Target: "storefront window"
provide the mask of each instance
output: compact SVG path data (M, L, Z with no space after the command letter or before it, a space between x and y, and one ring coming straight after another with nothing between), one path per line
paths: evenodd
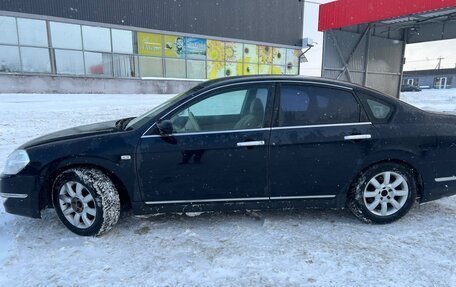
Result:
M104 28L88 26L82 26L83 36L83 42L85 50L105 52L111 52L111 42L110 31L108 28Z
M111 30L112 36L112 38L113 52L118 53L133 54L133 39L132 32L130 31L124 30L113 29Z
M225 63L223 62L208 61L207 64L207 79L214 79L222 77L224 77L225 73Z
M22 69L24 72L35 73L51 73L51 68L50 64L49 51L47 48L39 48L25 47L21 47L20 50L22 61Z
M0 43L7 44L16 44L18 43L17 34L16 23L15 18L11 17L0 16Z
M273 64L276 65L285 66L286 62L286 49L284 48L273 48Z
M84 66L83 55L82 51L59 50L57 48L55 51L55 56L57 72L59 74L82 75L84 74Z
M112 58L111 54L104 53L84 52L85 62L85 70L87 75L112 76Z
M272 63L272 55L273 57L272 50L273 50L272 47L266 46L258 46L259 62L261 64L268 64ZM261 71L261 68L260 69Z
M19 41L20 45L38 46L47 47L48 45L47 30L45 21L40 20L17 18L18 29L19 35Z
M52 47L57 48L62 48L80 50L82 49L81 30L80 25L71 24L55 22L50 22L51 35L52 43Z
M250 63L257 64L258 62L258 49L257 45L251 44L244 44L244 63Z
M0 44L0 72L4 72L8 73L15 72L20 72L20 64L19 51L18 47L14 46L1 46Z
M137 77L138 75L138 59L136 56L130 55L114 55L113 58L113 67L114 77Z
M139 65L141 76L142 77L163 77L163 75L162 58L150 57L140 57L139 61Z
M272 71L271 73L275 75L281 75L286 73L286 68L285 66L281 66L273 65L272 67Z
M301 52L300 50L292 49L287 49L287 59L286 57L287 67L288 65L293 66L298 66L299 64L299 57Z
M205 60L206 59L207 49L207 43L206 39L198 38L186 37L185 40L185 46L186 58L189 59Z
M225 57L225 50L224 52L225 47L225 43L221 41L213 40L207 40L207 59L210 61L224 61Z
M252 64L244 63L244 75L257 75L258 73L258 64Z
M191 37L156 33L136 32L124 29L117 29L60 22L31 19L0 16L0 73L16 72L49 73L72 75L89 75L121 78L140 77L158 77L204 79L213 79L229 76L267 74L287 74L294 75L298 73L299 58L300 50L238 42L213 40L202 37Z
M176 58L181 58L181 59L185 58L185 40L183 36L169 35L165 35L164 38L164 45L165 57Z
M191 60L187 60L187 78L196 79L205 79L206 77L206 62L204 61Z
M163 51L162 35L158 34L150 33L137 32L138 44L138 54L140 55L144 55L158 57L162 57Z
M265 74L271 74L272 72L272 65L262 64L261 63L258 67L258 72L260 75Z
M242 75L243 71L243 67L242 63L225 63L225 76L228 77Z
M178 59L166 58L165 61L165 67L166 77L173 78L185 78L186 76L185 60Z
M286 74L289 75L297 75L298 73L298 66L287 66L286 69Z
M243 45L242 43L228 42L226 43L225 44L225 61L230 62L242 62L243 60Z

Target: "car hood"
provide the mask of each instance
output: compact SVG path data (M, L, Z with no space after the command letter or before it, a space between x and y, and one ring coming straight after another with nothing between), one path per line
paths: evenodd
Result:
M20 148L28 148L34 146L63 140L89 136L109 133L121 131L116 125L119 120L113 120L115 121L110 121L92 124L80 126L75 127L55 132L36 138L22 145Z

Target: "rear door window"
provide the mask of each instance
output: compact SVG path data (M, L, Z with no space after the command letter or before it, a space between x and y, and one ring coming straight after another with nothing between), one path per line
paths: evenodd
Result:
M351 123L359 122L360 114L360 107L358 103L351 92L332 88L314 86L296 85L290 85L286 84L281 86L278 121L278 126L297 126Z

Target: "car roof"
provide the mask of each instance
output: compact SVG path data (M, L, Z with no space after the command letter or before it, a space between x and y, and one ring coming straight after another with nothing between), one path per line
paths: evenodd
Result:
M194 87L193 90L199 92L206 91L211 89L233 84L240 84L248 82L266 82L270 81L273 82L288 81L319 84L345 88L371 95L371 96L391 102L399 103L400 101L396 98L374 89L356 84L337 80L318 77L283 75L252 75L250 76L240 76L228 77L205 81Z
M259 81L257 82L266 81L297 81L317 83L326 84L349 88L353 89L358 88L365 89L367 88L354 84L337 80L329 79L318 77L301 76L279 75L253 75L251 76L241 76L229 77L212 80L207 81L200 84L200 88L210 88L223 85L240 83L247 82L252 82Z

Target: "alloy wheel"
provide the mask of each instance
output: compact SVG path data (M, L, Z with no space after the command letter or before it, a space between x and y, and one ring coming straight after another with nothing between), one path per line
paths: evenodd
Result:
M66 219L75 227L83 229L91 227L95 220L97 215L96 204L94 197L91 194L86 187L79 183L74 181L69 181L62 185L59 191L59 205L62 212Z
M399 211L405 204L409 195L409 188L405 177L393 171L385 171L374 176L367 184L363 193L364 203L368 210L375 215L384 217L385 216L389 216Z

